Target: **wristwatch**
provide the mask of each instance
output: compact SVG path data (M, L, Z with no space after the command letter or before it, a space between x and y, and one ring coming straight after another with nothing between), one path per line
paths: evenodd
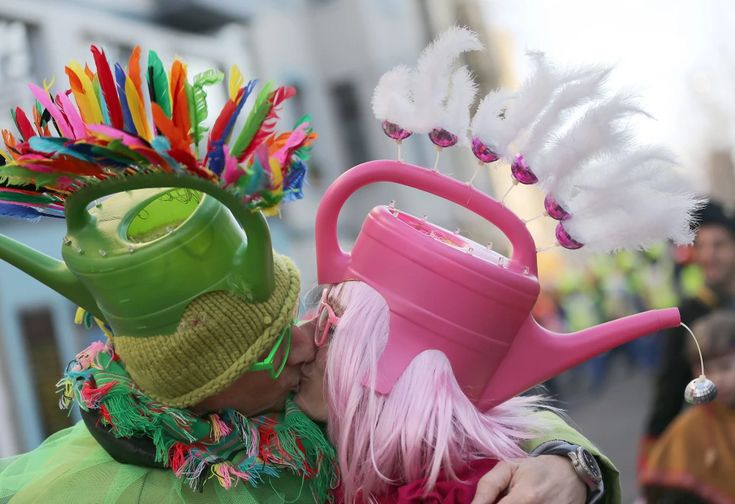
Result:
M593 455L587 450L581 446L572 444L562 440L552 440L541 444L529 454L532 456L545 455L555 455L567 457L570 459L572 466L579 477L587 487L587 504L596 504L600 502L604 493L604 487L602 475L599 465Z

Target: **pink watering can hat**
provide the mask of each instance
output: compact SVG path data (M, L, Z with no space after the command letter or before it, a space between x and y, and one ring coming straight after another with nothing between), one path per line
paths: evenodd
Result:
M508 163L514 184L539 184L546 192L544 216L555 219L557 244L565 248L607 252L623 248L641 248L666 238L682 244L692 241L691 214L701 202L672 166L672 158L664 149L632 146L620 120L642 112L625 94L605 95L602 86L610 70L596 67L565 70L550 65L541 54L531 54L536 70L516 93L497 89L483 98L470 120L476 86L467 67L452 68L460 53L481 48L475 33L458 27L443 34L421 54L416 68L398 67L382 76L373 96L373 110L387 135L399 144L399 161L373 160L346 171L327 189L317 212L316 233L318 281L327 285L359 279L379 291L391 311L388 341L378 363L375 391L388 394L409 363L424 350L439 350L448 358L460 387L479 409L485 410L590 358L639 337L681 324L677 308L647 311L570 334L559 334L543 329L530 314L539 294L536 246L523 220L503 204L473 186L445 175L437 171L439 151L456 144L470 147L482 168L499 161ZM346 200L360 188L378 182L387 182L419 189L470 210L504 233L513 248L510 257L390 206L376 206L366 218L351 252L341 249L336 232L339 213ZM433 170L400 161L400 144L414 133L427 134L438 150ZM571 124L562 124L572 110L583 110Z
M378 363L377 392L388 393L412 359L425 350L441 350L451 363L456 379L470 399L481 409L487 409L541 382L590 358L643 335L679 325L680 316L677 308L647 311L572 334L555 334L540 327L530 314L539 294L535 244L524 223L508 209L492 198L467 184L428 169L395 161L380 160L365 163L348 170L331 185L322 199L317 215L316 235L318 278L320 283L334 284L351 280L361 280L374 288L385 298L390 310L390 330L387 345ZM338 243L337 226L339 212L346 200L358 189L375 182L390 182L416 188L441 197L467 208L499 228L511 241L513 252L510 259L473 241L409 214L384 205L376 207L368 214L351 253L343 251Z

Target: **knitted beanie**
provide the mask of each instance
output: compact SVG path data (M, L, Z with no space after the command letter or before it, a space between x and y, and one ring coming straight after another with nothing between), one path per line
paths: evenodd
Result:
M189 407L223 390L230 385L271 349L281 332L292 322L295 315L300 287L299 272L291 260L285 256L274 255L275 290L265 302L251 303L236 294L225 291L207 292L190 303L174 333L149 337L114 336L115 349L125 364L127 370L138 386L154 399L174 407Z

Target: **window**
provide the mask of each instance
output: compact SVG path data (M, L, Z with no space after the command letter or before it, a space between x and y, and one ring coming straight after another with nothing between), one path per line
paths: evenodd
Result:
M30 36L30 28L25 24L19 21L0 19L0 38L3 42L0 46L0 86L5 86L13 82L24 82L32 80L32 56Z
M29 370L33 380L33 385L38 401L38 409L44 437L69 426L71 422L65 411L59 409L56 391L56 384L61 374L60 364L61 360L54 329L54 322L51 311L46 307L40 308L26 309L19 312L20 324L23 337L28 353Z
M20 21L0 18L0 67L0 112L0 128L6 128L15 129L8 110L19 105L25 108L31 103L30 95L27 91L27 83L37 80L38 61L41 56L34 51L34 29L29 25Z
M330 95L335 107L341 142L347 149L347 163L346 168L367 161L369 157L366 141L366 133L363 128L360 102L355 85L350 82L341 82L330 86Z

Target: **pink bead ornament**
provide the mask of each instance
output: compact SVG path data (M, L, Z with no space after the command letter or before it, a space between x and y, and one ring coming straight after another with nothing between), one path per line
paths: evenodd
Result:
M538 180L537 176L532 172L530 168L526 163L522 154L517 154L511 166L511 172L514 179L523 184L529 185L537 182Z
M571 216L556 200L551 194L547 194L544 200L544 207L547 215L556 220L560 221L567 220Z
M440 148L445 148L453 146L459 141L457 136L442 128L433 128L428 134L429 138L433 144Z
M473 137L471 146L473 154L475 155L477 159L484 163L491 163L496 161L501 157L487 145L481 141L478 137Z
M381 124L384 132L388 137L398 142L400 142L405 139L411 136L412 132L403 128L396 124L386 120L383 120Z
M562 222L559 222L557 226L556 225L555 235L558 242L564 248L572 250L581 248L583 244L573 239L564 227Z

